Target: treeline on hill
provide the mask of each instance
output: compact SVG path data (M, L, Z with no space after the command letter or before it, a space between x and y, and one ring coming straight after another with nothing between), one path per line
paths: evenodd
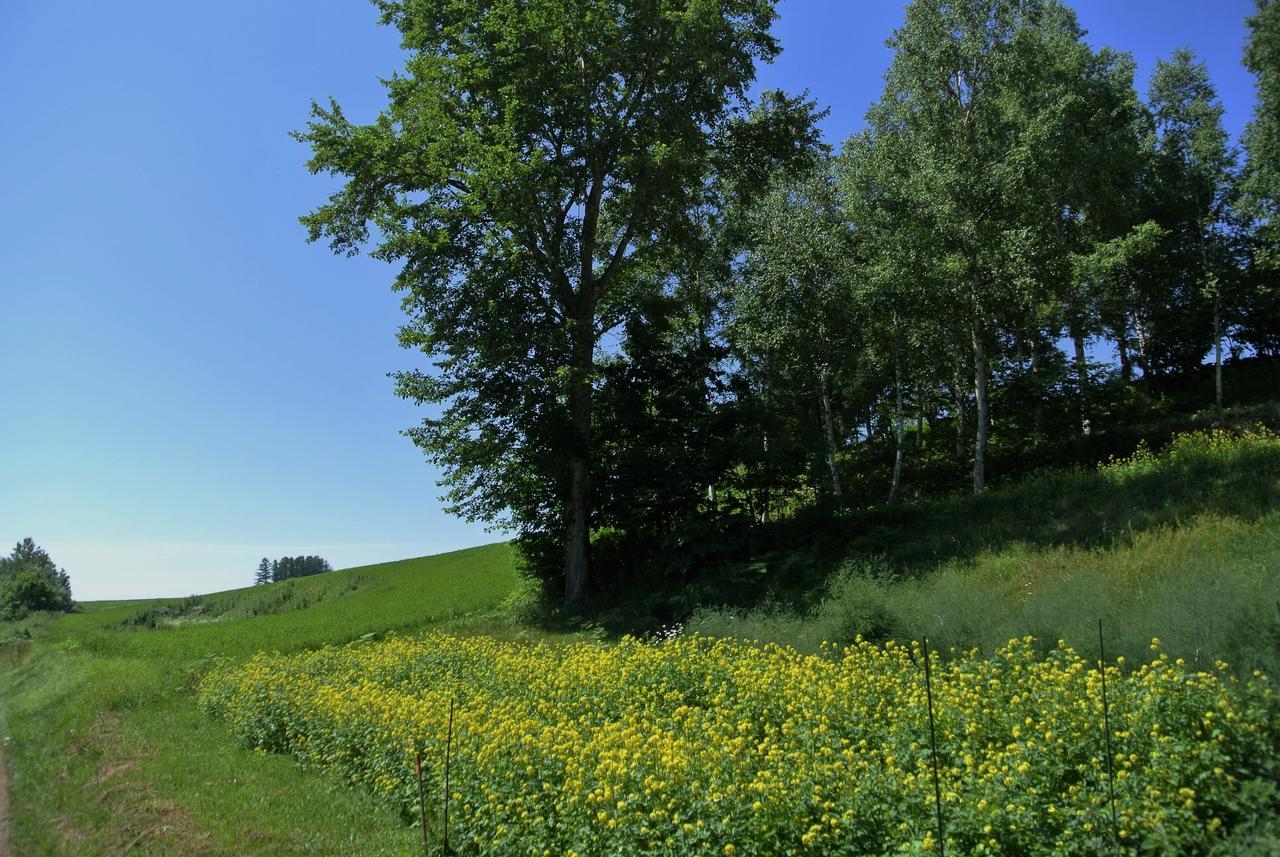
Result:
M34 611L67 611L73 606L69 575L55 565L48 553L28 537L17 543L9 556L0 558L0 620L10 621L20 619Z
M263 584L328 572L333 570L328 561L321 557L309 555L308 556L284 557L274 560L263 557L259 564L255 574L254 584Z
M1130 54L1088 44L1071 8L1053 0L914 0L890 40L895 55L863 129L834 152L817 134L818 104L772 91L748 103L756 63L775 58L775 0L736 0L692 6L641 3L565 2L507 13L505 4L382 3L412 58L374 123L354 125L336 104L319 107L299 139L312 146L311 169L347 176L349 182L302 222L340 253L365 248L377 223L375 257L402 264L396 283L409 317L399 339L434 365L397 375L399 395L440 410L408 433L442 471L453 512L513 528L530 568L569 603L637 579L679 585L709 561L734 554L768 523L812 507L833 511L970 486L975 493L1018 467L1105 452L1125 426L1161 415L1171 396L1212 375L1195 407L1218 409L1241 399L1241 365L1274 360L1280 350L1280 233L1280 2L1260 0L1244 62L1258 77L1258 107L1239 148L1230 140L1208 68L1183 49L1158 63L1144 97L1137 93Z

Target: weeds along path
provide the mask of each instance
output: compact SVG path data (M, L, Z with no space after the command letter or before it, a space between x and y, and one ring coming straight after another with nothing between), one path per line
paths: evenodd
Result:
M9 812L7 766L7 760L5 756L3 742L0 742L0 857L10 857L9 824Z

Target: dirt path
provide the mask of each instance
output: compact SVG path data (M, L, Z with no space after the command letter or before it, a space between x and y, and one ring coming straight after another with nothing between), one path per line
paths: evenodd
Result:
M11 857L9 834L9 813L7 765L2 741L0 743L0 857Z

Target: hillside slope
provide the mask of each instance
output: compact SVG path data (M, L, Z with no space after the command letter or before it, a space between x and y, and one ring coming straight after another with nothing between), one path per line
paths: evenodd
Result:
M184 599L84 604L73 614L39 617L0 629L0 694L0 727L9 759L14 850L21 854L227 854L256 853L411 854L421 849L415 833L384 806L283 759L244 751L219 725L198 714L192 702L193 684L217 657L239 657L261 650L295 651L377 635L439 627L494 631L502 601L517 588L518 578L510 546L498 544L440 555L339 571L313 577Z
M785 543L723 573L703 599L727 592L734 600L695 612L689 626L704 633L778 641L814 651L822 641L850 642L859 634L872 639L918 639L925 634L942 647L994 649L1011 638L1034 634L1048 647L1061 638L1082 651L1097 651L1097 621L1103 619L1108 651L1138 663L1158 636L1169 654L1206 667L1223 658L1238 672L1280 669L1280 435L1263 429L1238 433L1221 430L1183 434L1158 453L1144 447L1132 456L1088 467L1044 471L980 497L955 497L847 514L831 525L796 524Z

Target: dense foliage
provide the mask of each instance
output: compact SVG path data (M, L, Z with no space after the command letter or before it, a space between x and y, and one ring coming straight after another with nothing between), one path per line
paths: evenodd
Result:
M336 251L354 252L370 240L370 225L378 227L376 257L404 264L396 284L410 318L400 342L432 359L434 372L411 370L397 375L398 393L419 403L443 404L443 412L408 433L443 470L453 511L473 519L506 519L523 532L554 532L564 554L558 569L566 599L579 600L586 592L594 467L600 438L594 417L596 358L603 334L617 328L665 282L665 267L654 274L649 263L692 246L708 181L724 168L760 170L792 141L790 115L808 116L804 104L769 95L765 108L748 116L746 97L758 61L773 58L779 48L770 31L776 0L725 0L721 2L631 3L567 0L472 2L384 0L381 15L401 32L408 57L405 72L387 82L389 105L371 125L352 124L337 104L314 108L311 126L297 136L315 152L309 167L346 177L347 184L305 220L312 240L327 238Z
M1280 4L1273 0L1257 0L1257 14L1248 20L1251 35L1244 59L1245 66L1257 76L1257 102L1253 120L1246 129L1242 141L1247 153L1247 161L1241 183L1241 201L1245 216L1255 227L1252 245L1259 267L1274 273L1280 266L1280 186ZM1275 280L1271 279L1271 307L1275 307Z
M28 537L17 544L9 556L0 559L0 620L20 619L32 611L65 611L71 608L72 600L69 576L57 567L47 552Z
M890 40L894 56L864 128L833 155L814 130L820 110L806 98L768 92L753 109L745 100L758 63L776 56L774 0L663 3L388 0L377 5L404 37L406 70L388 82L388 107L369 125L351 122L336 105L319 108L305 133L313 169L344 177L346 184L303 222L344 254L372 245L375 257L398 263L408 319L400 340L432 363L397 376L400 395L442 409L408 434L442 470L453 511L514 529L528 568L555 597L574 601L643 579L649 587L681 585L724 558L742 555L763 529L802 510L845 510L999 482L1025 462L1085 460L1129 424L1159 411L1169 390L1194 386L1207 360L1214 380L1196 406L1223 409L1247 399L1239 384L1241 363L1280 355L1275 277L1276 2L1260 1L1244 61L1259 77L1259 106L1239 151L1227 133L1209 69L1184 49L1157 63L1144 99L1135 88L1132 56L1088 43L1072 9L1060 0L913 0Z
M936 851L928 716L920 647L864 643L806 658L788 649L692 637L654 644L534 646L436 635L287 656L266 654L212 671L201 684L201 703L252 747L284 752L384 794L410 817L417 816L416 752L425 758L430 795L440 795L450 699L458 704L452 732L452 840L467 854L753 855L930 853ZM1107 667L1118 825L1110 826L1099 669L1064 646L1041 658L1028 640L1012 642L987 659L971 653L934 661L932 685L948 850L977 854L1099 854L1118 836L1121 853L1227 853L1246 844L1254 814L1275 811L1280 757L1274 691L1264 677L1240 683L1219 671L1195 672L1161 654L1129 673L1117 663Z

